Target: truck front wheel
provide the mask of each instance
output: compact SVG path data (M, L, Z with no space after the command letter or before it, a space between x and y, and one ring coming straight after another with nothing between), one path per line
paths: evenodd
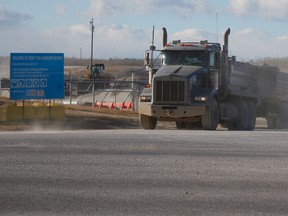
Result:
M155 128L157 124L157 118L154 117L141 114L139 116L140 124L143 129L149 129L151 130L155 129Z
M206 108L206 112L202 117L202 123L203 129L208 130L216 130L217 127L219 122L219 107L217 102L215 98L211 100L211 102L209 107Z

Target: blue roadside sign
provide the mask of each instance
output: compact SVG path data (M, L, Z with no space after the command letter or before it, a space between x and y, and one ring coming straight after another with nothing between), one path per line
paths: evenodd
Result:
M59 99L64 98L64 53L10 53L10 99L15 100L42 99Z

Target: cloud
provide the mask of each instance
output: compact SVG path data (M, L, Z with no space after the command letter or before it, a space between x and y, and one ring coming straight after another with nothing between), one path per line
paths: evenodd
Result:
M90 17L107 17L112 18L122 13L133 14L150 14L150 15L170 12L171 15L180 17L184 17L192 12L198 12L209 11L209 4L206 4L204 0L196 0L192 1L188 0L140 0L142 1L134 0L129 1L125 0L117 0L119 1L111 0L91 0L90 7L87 11L84 12L84 15Z
M4 6L0 5L0 25L3 26L11 26L16 25L23 22L27 22L33 19L33 17L27 14L23 14L18 12L14 12L7 10Z
M124 57L133 58L141 58L145 49L149 46L149 37L142 30L125 25L120 25L112 24L110 25L96 26L94 32L94 58L104 58L106 59L111 57L126 58ZM66 29L60 28L47 31L46 32L44 37L49 38L53 38L54 41L58 40L61 41L61 46L64 52L66 52L78 57L79 51L81 47L83 51L83 58L90 58L91 42L91 32L89 29L89 25L81 25L74 25ZM54 48L57 49L56 45Z
M186 29L180 32L177 32L171 35L172 38L170 39L180 39L183 41L195 41L206 40L214 42L216 41L216 37L217 37L215 33L210 33L212 32L204 31L199 29L195 29L191 28L193 29Z
M78 24L67 27L59 27L43 30L33 31L33 34L28 30L20 30L9 30L0 30L0 34L8 41L2 44L1 51L4 55L8 55L12 52L63 52L68 57L80 57L80 48L82 51L82 58L90 58L91 42L91 32L89 29L89 25ZM114 58L142 58L144 52L150 45L150 32L147 33L139 29L125 25L119 25L111 24L113 25L96 26L94 33L94 57L103 59Z
M239 56L240 59L250 60L251 59L269 57L283 57L288 56L288 50L282 47L288 47L288 35L281 35L283 36L274 35L269 32L247 28L236 32L232 32L230 39L230 47L229 49L232 55Z
M248 28L244 28L234 32L232 29L229 39L229 55L235 55L239 61L248 61L252 59L258 58L271 57L283 57L288 56L288 50L282 47L288 47L288 35L274 35L269 32ZM216 42L216 34L212 32L204 31L197 29L192 28L190 29L186 29L182 31L168 34L169 41L181 39L179 40L183 41L194 41L207 40L211 42ZM224 39L224 31L219 34L219 43L223 45Z
M56 14L62 15L66 14L66 9L64 5L57 5L56 4L55 9Z
M39 30L32 33L28 30L18 32L14 30L10 29L4 31L0 29L0 33L5 40L2 45L1 52L8 56L10 52L63 52L68 57L79 57L82 49L82 58L90 58L91 32L88 25L78 24L67 27L61 27L53 28L41 31ZM140 29L131 26L111 24L111 25L96 26L94 33L94 57L98 59L119 58L143 58L144 51L151 45L151 32L146 32ZM274 35L268 32L249 28L245 28L238 31L232 31L229 40L229 55L235 55L239 61L248 61L252 59L266 57L281 57L288 56L288 50L282 47L288 47L288 35ZM199 41L207 38L211 42L216 42L216 36L214 32L204 31L198 29L192 28L177 32L168 32L168 41L180 39L183 41ZM162 34L160 30L155 30L155 45L159 50L162 46ZM224 31L219 34L219 42L223 44Z
M257 16L270 20L283 21L287 21L288 19L288 1L286 0L279 0L275 1L267 0L230 0L230 2L227 8L230 12L237 15L241 17L253 16Z
M149 45L149 36L144 32L142 30L124 25L117 25L108 25L99 27L95 32L95 53L96 57L104 56L105 58L116 57L141 58L142 58L144 51Z
M286 41L288 40L288 35L283 35L285 36L281 36L277 37L279 40Z
M127 13L142 16L157 13L174 14L182 18L192 12L205 12L210 7L205 3L209 0L181 0L177 1L173 0L145 0L139 1L133 0L129 1L123 0L114 1L110 0L91 0L89 9L85 13L90 18L95 16L95 20L109 20L101 23L95 22L94 41L94 54L95 58L126 58L143 58L143 53L151 44L151 30L144 30L131 25L115 24L110 23L120 23L116 19L119 15ZM3 41L1 48L2 55L9 55L10 52L62 52L68 57L79 57L81 48L83 58L90 58L91 32L89 28L89 21L85 24L76 24L64 27L57 27L43 30L37 29L32 31L20 29L0 28L0 34ZM229 48L230 54L235 55L240 59L250 60L256 57L279 57L288 56L288 51L282 47L288 47L288 35L278 35L263 31L249 28L245 28L234 32L233 28L230 37L230 44ZM277 2L284 8L280 8L276 3L265 0L234 0L229 5L230 11L240 16L249 15L266 16L267 19L285 19L286 14L284 12L286 5L286 1L280 0ZM183 41L198 41L206 39L212 42L217 42L217 37L216 33L194 28L187 28L182 31L174 32L168 32L168 41L179 39ZM4 24L16 25L22 22L27 22L33 19L31 16L20 13L9 11L0 5L0 26ZM155 45L159 50L161 47L162 41L161 30L155 29ZM61 14L65 13L65 8L59 5L53 8ZM219 33L219 42L223 43L223 33ZM274 13L266 13L268 9ZM108 19L115 19L112 22ZM97 19L98 15L102 19ZM279 10L279 13L274 11Z

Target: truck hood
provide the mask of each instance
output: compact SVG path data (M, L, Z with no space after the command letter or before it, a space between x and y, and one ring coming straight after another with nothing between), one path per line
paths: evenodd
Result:
M203 67L197 66L188 66L178 65L175 65L171 66L162 66L157 72L154 76L155 78L158 77L176 76L179 77L188 77L192 74L199 71L204 69Z

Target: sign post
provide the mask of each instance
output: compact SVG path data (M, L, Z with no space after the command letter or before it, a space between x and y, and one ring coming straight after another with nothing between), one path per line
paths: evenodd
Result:
M19 100L42 99L60 99L64 98L64 53L11 53L10 58L10 100Z

